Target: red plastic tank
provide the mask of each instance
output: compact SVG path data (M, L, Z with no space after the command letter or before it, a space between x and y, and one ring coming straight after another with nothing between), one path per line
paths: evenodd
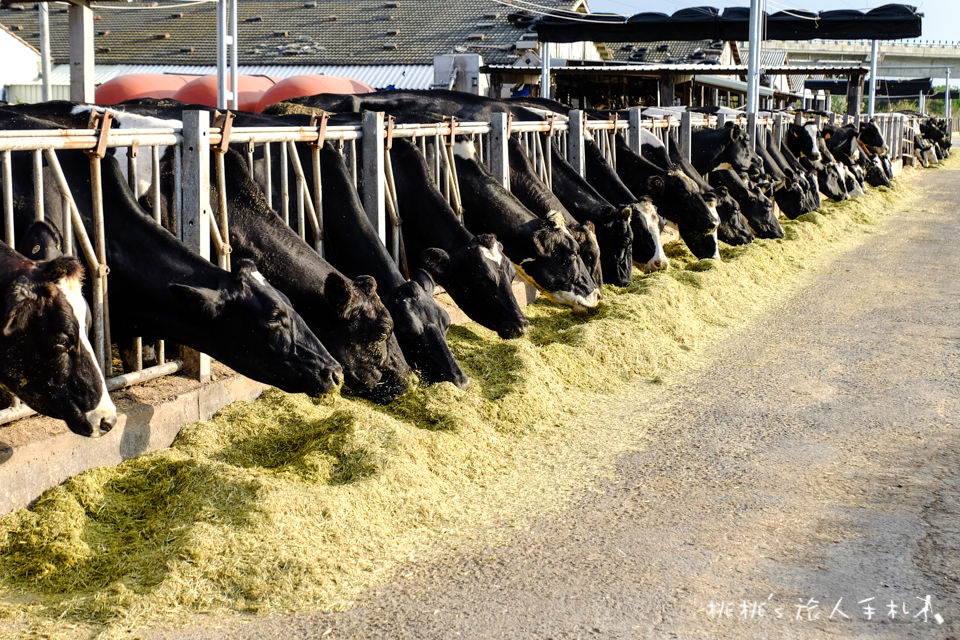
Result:
M183 87L196 77L170 74L130 74L114 78L100 85L95 92L95 103L102 105L110 105L132 99L143 98L171 98Z
M172 97L182 102L205 105L211 107L217 107L217 75L206 75L195 79L178 90ZM257 107L261 96L265 91L274 86L275 79L265 76L258 76L240 75L239 80L239 109L243 111L258 111ZM228 78L228 88L231 86Z
M262 94L257 111L261 111L270 105L293 98L314 95L322 93L354 94L369 93L375 91L368 85L360 81L344 77L320 75L298 75L280 81Z

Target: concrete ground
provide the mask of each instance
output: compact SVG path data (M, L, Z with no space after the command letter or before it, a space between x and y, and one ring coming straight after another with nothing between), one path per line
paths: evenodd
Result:
M438 559L402 567L393 581L366 594L347 612L251 620L208 620L186 630L158 630L138 636L155 640L218 638L558 638L777 638L960 638L960 206L960 171L927 172L916 182L924 196L887 221L861 248L839 258L787 302L717 349L710 365L664 387L656 397L618 398L623 429L646 429L649 446L620 460L616 478L596 481L564 514L539 519L510 535L508 544L448 552Z

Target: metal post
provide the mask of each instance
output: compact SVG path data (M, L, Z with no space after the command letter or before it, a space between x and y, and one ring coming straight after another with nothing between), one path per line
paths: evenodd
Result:
M385 210L384 173L384 112L366 111L363 116L362 133L362 161L361 200L369 219L382 243L387 247L387 230ZM443 151L438 148L438 153Z
M549 99L551 97L550 90L550 42L541 42L541 97Z
M691 139L692 125L691 117L692 115L690 111L684 111L681 115L681 119L679 131L679 143L681 155L689 161L691 159L692 147Z
M39 19L41 64L42 94L42 100L45 102L51 100L50 76L51 72L50 55L49 24L49 5L45 2L40 2L38 7L39 9Z
M227 18L228 8L227 3L231 0L217 0L217 74L218 80L217 109L226 109L228 96L227 81L227 41L228 37L227 32Z
M784 125L784 114L780 113L774 114L774 134L773 145L778 149L780 149L783 139Z
M925 94L920 90L918 101L918 110L921 115L925 115L925 110L926 106L925 101Z
M239 0L230 0L231 8L229 41L230 49L231 85L232 107L235 111L239 109L239 85L238 62L238 6Z
M93 27L93 12L89 5L69 4L69 17L71 82L70 97L71 101L89 103L94 102L94 68Z
M759 68L761 40L762 10L761 4L762 0L751 0L750 7L749 46L747 100L747 115L756 114L758 110ZM751 123L748 119L748 134L751 140L755 140L755 132L753 128L755 121Z
M508 143L509 139L507 126L508 122L508 114L500 112L491 113L490 132L488 148L490 157L489 167L492 175L505 189L509 190L509 174Z
M9 246L13 247L15 242L14 235L14 210L12 178L11 151L5 149L2 153L2 167L4 218L3 231L3 239Z
M950 67L947 67L945 71L945 82L946 80L945 91L944 116L948 123L951 117L951 113L950 82Z
M627 139L628 145L636 154L640 155L642 144L642 125L641 108L637 107L629 110L628 115L628 122ZM580 174L583 175L582 169Z
M877 76L877 70L879 51L879 40L873 40L872 42L870 72L870 81L868 107L868 118L872 119L875 114L876 88L878 83Z
M184 175L182 212L183 218L183 241L189 248L208 260L210 256L210 221L212 214L209 200L210 194L210 172L209 113L205 111L184 111L183 116L183 149L182 166ZM210 381L210 359L208 355L184 348L183 352L184 372L202 382Z

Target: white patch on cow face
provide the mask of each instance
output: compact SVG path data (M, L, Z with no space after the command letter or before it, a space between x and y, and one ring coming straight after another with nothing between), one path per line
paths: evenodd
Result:
M571 238L574 238L566 225L566 222L561 212L555 210L551 210L546 214L545 219L551 223L556 229L560 230L565 234Z
M718 228L721 221L718 213L716 207L715 200L713 205L708 204L707 206L709 211L711 224Z
M599 303L599 288L596 288L586 296L567 291L562 291L546 292L545 294L548 298L557 303L565 306L569 306L574 311L581 312L591 308L595 308Z
M256 270L250 273L250 274L253 279L262 285L266 285L267 283L263 275L258 271Z
M454 155L466 159L475 159L476 151L474 144L471 141L462 140L455 142L453 149Z
M732 164L728 162L726 162L719 164L716 168L716 170L734 170Z
M501 252L501 246L499 242L496 242L492 248L481 245L480 247L480 251L483 258L491 262L498 267L502 264L503 259L503 255Z
M709 259L715 259L719 260L721 257L719 251L719 247L717 235L717 231L716 230L710 234L713 238L714 242L714 246L716 247L714 254Z
M635 206L634 215L638 216L645 230L654 243L654 254L649 261L638 265L642 272L647 273L666 269L669 265L669 261L665 254L659 228L660 220L655 205L644 197Z
M101 396L95 408L85 414L86 421L92 430L91 437L99 437L102 433L100 427L102 420L106 419L112 422L116 420L116 408L109 395L104 378L93 349L85 330L87 307L82 295L81 284L79 278L65 277L58 281L57 285L70 305L78 324L78 332L81 344L81 349L85 350L97 369L101 387Z

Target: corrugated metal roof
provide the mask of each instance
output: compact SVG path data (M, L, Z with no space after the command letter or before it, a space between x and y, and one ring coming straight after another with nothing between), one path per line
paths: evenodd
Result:
M278 78L285 78L297 75L314 74L349 77L364 82L377 89L382 89L391 86L397 89L428 89L433 81L433 67L429 65L259 65L245 66L241 65L238 72L242 75L263 75ZM95 68L95 84L101 84L119 76L144 73L151 74L165 74L200 75L215 74L217 70L215 66L176 65L105 65L97 64ZM70 65L55 65L51 70L51 84L58 85L70 84Z

